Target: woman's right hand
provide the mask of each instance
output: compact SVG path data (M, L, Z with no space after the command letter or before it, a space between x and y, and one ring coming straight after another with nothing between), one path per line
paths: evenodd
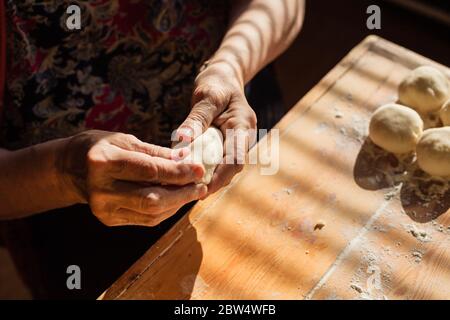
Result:
M95 216L107 226L132 225L154 226L176 213L185 204L201 198L207 194L207 186L193 184L203 176L204 170L203 166L196 164L187 164L176 160L187 155L188 149L174 150L146 143L141 141L132 135L94 130L90 130L74 136L68 139L63 151L58 157L57 166L63 180L63 185L77 194L79 201L89 204Z

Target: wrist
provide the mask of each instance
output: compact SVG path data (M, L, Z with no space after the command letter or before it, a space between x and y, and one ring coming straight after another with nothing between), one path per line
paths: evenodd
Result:
M206 62L206 67L208 68L213 67L217 67L221 69L228 77L228 79L234 79L239 88L243 91L246 83L246 79L242 63L239 62L238 58L233 55L217 52L211 59Z
M82 181L81 177L74 172L73 167L73 163L78 161L73 159L71 150L73 137L69 137L52 141L50 147L53 155L51 161L52 165L51 174L56 182L56 186L63 200L70 205L82 203L87 203L87 198L83 190L84 181Z

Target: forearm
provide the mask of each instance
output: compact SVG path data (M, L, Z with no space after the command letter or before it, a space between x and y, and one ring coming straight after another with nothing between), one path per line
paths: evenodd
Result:
M219 48L209 63L223 62L231 66L234 72L243 85L252 79L256 73L287 49L299 32L303 23L304 13L304 0L234 0L233 4L230 27L225 36Z
M65 139L52 141L16 151L8 151L0 148L0 220L5 219L11 219L28 216L37 213L57 208L68 206L79 202L79 197L72 191L58 167L57 162L57 155L64 150Z

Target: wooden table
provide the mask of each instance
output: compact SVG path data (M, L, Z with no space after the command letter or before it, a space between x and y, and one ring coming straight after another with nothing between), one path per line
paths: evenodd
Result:
M378 149L366 138L369 116L379 105L396 100L396 87L409 70L423 64L434 65L450 75L447 68L382 39L371 35L355 48L276 125L280 136L280 167L277 175L261 176L259 165L248 165L232 184L206 200L198 203L136 263L99 298L106 299L450 299L450 190L447 182L428 182L426 175L412 165L406 166L414 175L404 175L404 163ZM268 151L267 136L250 152Z

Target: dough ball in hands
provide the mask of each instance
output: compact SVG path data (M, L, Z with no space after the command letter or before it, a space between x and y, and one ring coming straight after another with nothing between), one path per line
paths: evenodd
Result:
M407 107L397 104L392 103L383 106L377 109L372 116L369 128L369 136L374 143L385 150L393 153L400 154L411 152L415 149L423 131L423 121L417 112Z
M210 127L201 135L194 140L190 145L190 150L191 152L184 160L188 162L203 164L205 171L203 178L198 182L208 185L211 181L216 167L222 162L224 150L223 147L223 136L220 130L214 127Z
M419 167L424 171L432 175L446 178L450 178L450 127L429 129L425 131L417 146L417 159Z
M440 117L444 126L450 126L450 100L447 100L444 104L440 111Z
M445 75L435 68L427 66L421 66L410 73L401 83L399 87L399 99L400 103L410 107L423 114L430 112L438 111L450 94L449 91L450 91L448 81Z

